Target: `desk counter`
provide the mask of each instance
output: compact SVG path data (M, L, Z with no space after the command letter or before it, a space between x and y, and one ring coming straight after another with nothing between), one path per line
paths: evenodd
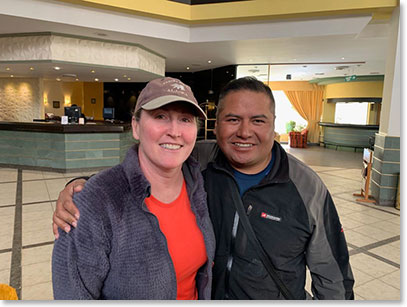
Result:
M0 122L0 167L19 167L27 169L34 169L63 172L97 170L116 165L122 161L129 147L135 142L132 136L130 124L90 123L83 125L74 124L64 125L52 122Z

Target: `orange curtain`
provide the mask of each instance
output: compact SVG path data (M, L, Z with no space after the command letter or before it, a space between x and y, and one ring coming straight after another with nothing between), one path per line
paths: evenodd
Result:
M313 91L284 91L294 108L308 123L306 128L308 131L308 141L311 143L319 143L319 127L318 123L320 120L322 114L323 98L323 87L313 84Z

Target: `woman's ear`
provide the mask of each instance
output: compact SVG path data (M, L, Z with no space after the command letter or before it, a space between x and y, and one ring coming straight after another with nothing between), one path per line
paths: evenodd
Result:
M139 140L139 124L137 120L136 120L134 116L132 118L132 128L133 138L137 140Z

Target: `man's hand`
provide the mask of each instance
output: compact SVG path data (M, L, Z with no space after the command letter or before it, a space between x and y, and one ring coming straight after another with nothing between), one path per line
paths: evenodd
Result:
M58 231L58 227L62 229L66 232L69 232L71 229L71 225L76 228L77 224L77 220L79 219L79 210L75 205L72 200L74 194L82 190L86 182L86 179L77 179L70 183L60 192L56 205L56 209L53 215L53 232L56 239L58 239L59 235Z

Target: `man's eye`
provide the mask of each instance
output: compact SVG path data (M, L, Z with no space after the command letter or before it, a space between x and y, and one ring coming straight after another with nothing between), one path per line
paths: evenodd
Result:
M235 118L229 118L225 120L228 122L233 122L231 123L236 122L239 120Z
M265 123L265 121L260 119L258 119L254 120L254 123L257 124L261 124Z

